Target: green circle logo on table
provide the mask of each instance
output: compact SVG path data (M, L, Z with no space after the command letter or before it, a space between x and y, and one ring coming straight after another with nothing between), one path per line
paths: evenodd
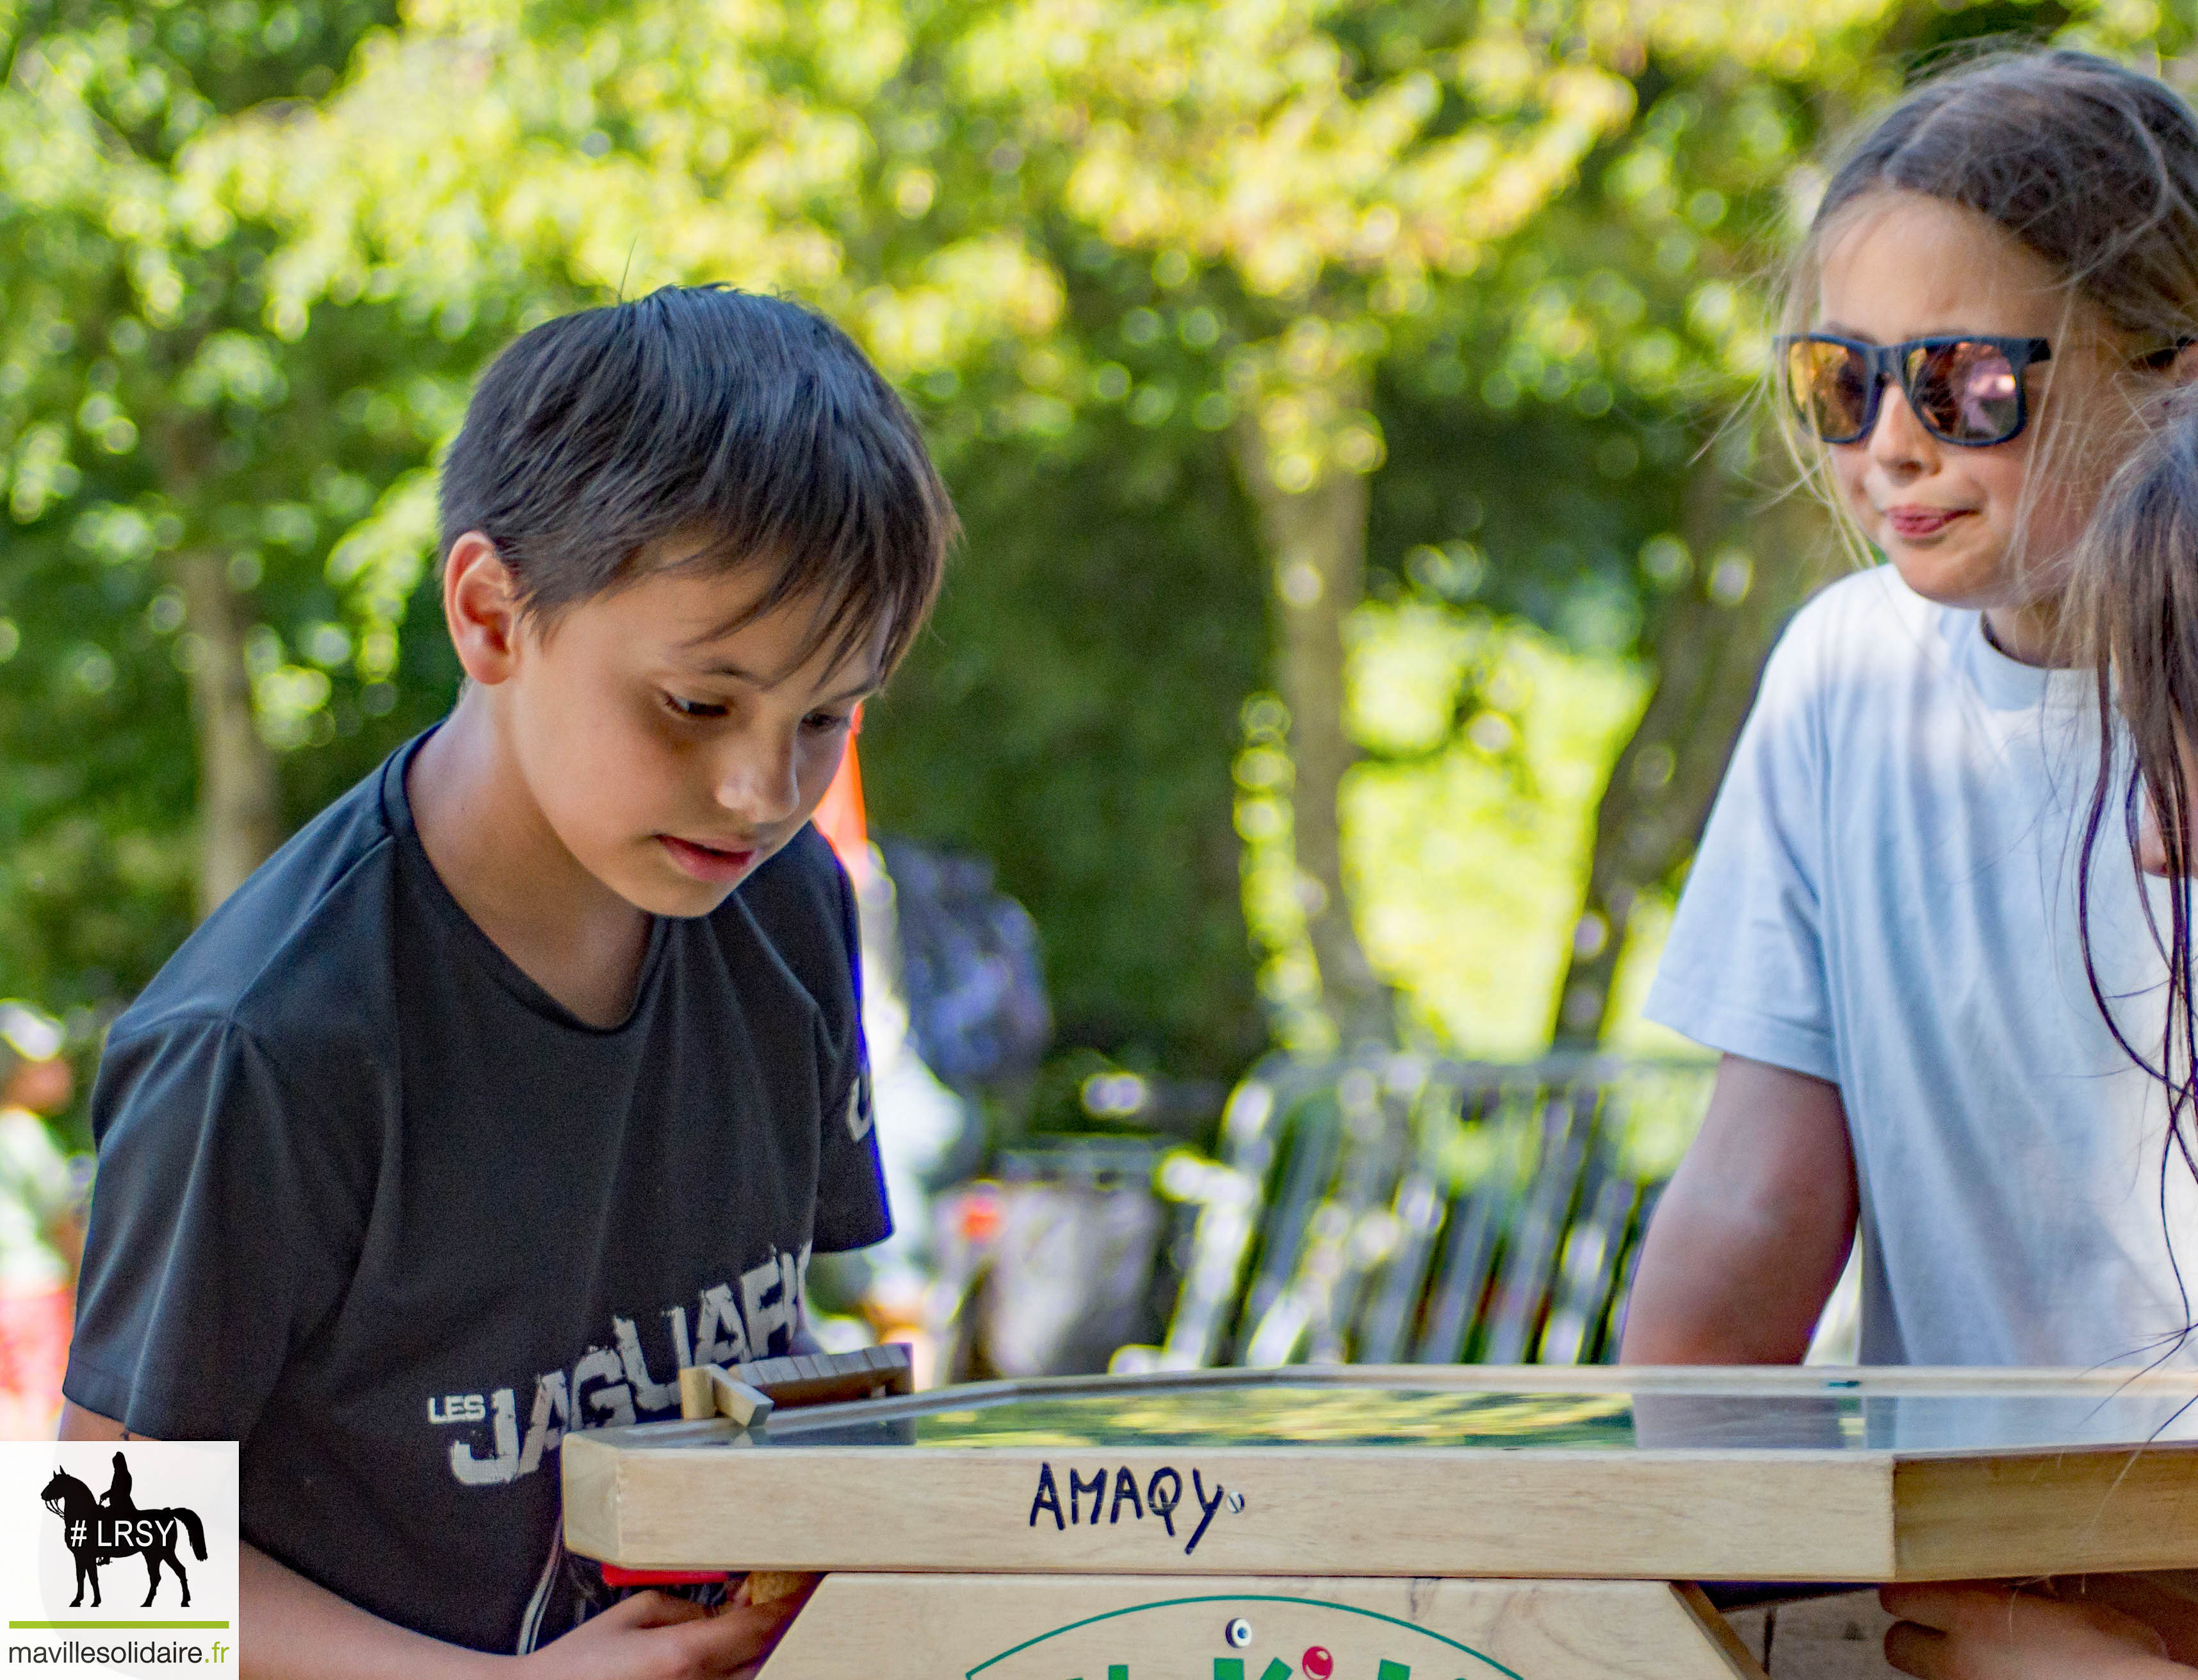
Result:
M1079 1619L1018 1644L966 1670L967 1680L1525 1680L1515 1671L1457 1641L1396 1617L1352 1606L1282 1595L1228 1594L1178 1598L1131 1606ZM1158 1643L1167 1654L1148 1655Z

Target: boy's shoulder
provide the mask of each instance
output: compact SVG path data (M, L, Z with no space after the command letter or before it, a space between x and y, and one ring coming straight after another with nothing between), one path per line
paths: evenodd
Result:
M386 807L386 779L400 771L410 748L402 749L305 824L194 930L112 1027L110 1045L194 1024L228 1023L265 1042L278 1041L303 1028L315 1036L372 1034L378 1012L387 1012L394 981L393 926L398 862L396 830Z

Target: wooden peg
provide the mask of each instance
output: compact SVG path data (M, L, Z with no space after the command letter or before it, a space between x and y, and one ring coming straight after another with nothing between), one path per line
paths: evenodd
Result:
M685 1421L701 1421L716 1416L716 1402L708 1369L704 1367L688 1367L680 1369L677 1375L681 1416Z
M717 1411L744 1428L759 1424L770 1415L776 1405L771 1397L728 1373L722 1366L707 1367Z
M682 1368L677 1374L682 1419L696 1421L723 1415L744 1427L763 1421L775 1408L772 1398L720 1365Z

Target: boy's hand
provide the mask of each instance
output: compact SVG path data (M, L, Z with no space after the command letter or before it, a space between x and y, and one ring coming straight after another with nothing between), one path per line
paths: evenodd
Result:
M755 1673L813 1587L759 1607L747 1602L745 1590L714 1611L666 1593L652 1590L636 1594L520 1660L528 1680L743 1680Z
M2194 1672L2167 1660L2166 1642L2157 1631L2133 1617L2098 1602L2062 1601L1990 1582L1888 1586L1879 1596L1886 1610L1901 1619L1885 1636L1886 1655L1892 1665L1922 1680L2172 1680Z

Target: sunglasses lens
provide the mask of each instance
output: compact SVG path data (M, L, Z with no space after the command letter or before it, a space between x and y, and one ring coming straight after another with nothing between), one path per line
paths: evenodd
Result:
M1911 351L1907 358L1907 386L1916 412L1932 430L1949 440L1964 444L1986 444L2006 440L2020 430L2022 416L2021 379L2002 349L1984 342L1957 340Z
M1866 360L1852 347L1831 340L1807 338L1794 340L1788 347L1788 389L1800 421L1817 438L1829 443L1849 443L1867 430L1871 392L1869 371Z

